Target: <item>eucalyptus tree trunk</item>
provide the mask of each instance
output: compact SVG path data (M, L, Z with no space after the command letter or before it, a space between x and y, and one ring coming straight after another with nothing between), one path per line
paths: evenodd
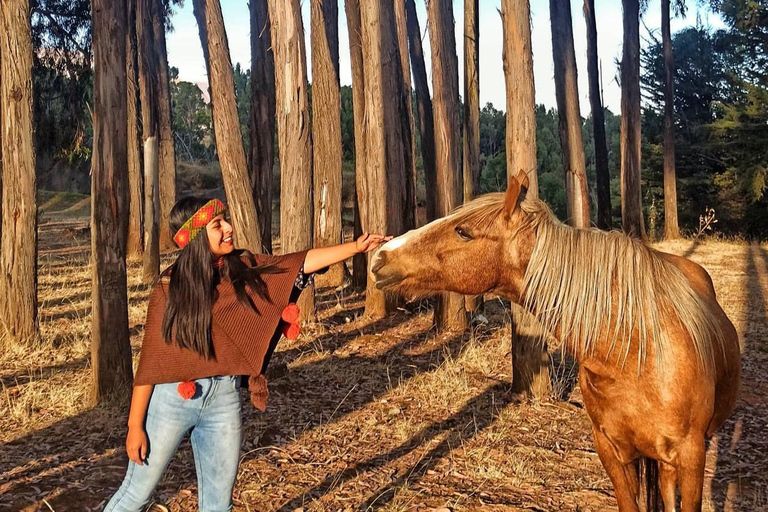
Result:
M282 253L287 253L311 248L313 243L312 232L313 221L312 198L312 142L309 127L309 113L307 89L307 78L304 33L299 0L268 0L269 13L276 72L275 78L277 114L278 144L281 172L280 237ZM315 319L314 288L308 287L302 293L299 304L304 319Z
M426 219L428 223L437 218L436 197L431 191L437 190L437 179L435 163L435 144L433 110L428 84L428 80L421 39L421 34L414 0L405 0L407 29L409 46L417 103L417 110L424 174L426 194Z
M160 255L159 242L159 211L160 207L159 188L159 147L158 124L158 68L152 19L156 14L156 0L137 0L137 30L139 62L139 80L142 111L142 127L144 158L144 226L143 281L147 284L153 284L159 276Z
M662 0L662 34L664 61L664 98L665 102L664 111L664 208L665 222L664 239L675 239L680 237L678 221L678 214L676 184L675 144L674 139L674 74L675 68L670 28L670 0Z
M589 93L592 115L595 152L597 202L597 228L605 230L610 230L612 226L612 210L611 205L609 164L605 128L604 112L602 102L598 61L596 20L595 15L594 0L584 0L584 15L587 27L587 64L589 87Z
M361 224L364 231L397 235L402 233L405 227L406 191L405 181L409 165L402 130L407 113L403 100L404 96L401 64L393 2L386 0L370 0L360 4L365 106L364 126L365 140L365 171L357 180ZM396 298L377 290L370 278L367 285L365 313L371 318L380 318L393 310L397 303Z
M362 222L359 202L361 198L360 189L356 182L362 179L366 171L365 157L366 153L365 147L366 139L364 128L365 122L365 86L361 32L361 20L359 0L345 0L345 7L349 38L352 76L353 109L355 144L355 173L356 179L354 199L354 235L355 239L362 235ZM357 254L353 259L353 283L356 288L365 288L367 283L367 258L365 254Z
M152 18L158 76L158 100L159 168L158 172L159 180L160 210L159 214L160 230L160 247L169 251L175 248L169 225L169 213L176 201L176 171L175 150L172 123L169 67L167 53L165 27L165 12L162 0L157 0L156 15Z
M311 0L311 12L312 90L313 108L312 113L314 204L314 245L322 248L343 242L341 210L342 190L342 162L341 107L339 69L338 2L329 0ZM317 275L315 282L317 286L341 286L345 277L342 263L331 266L324 275Z
M459 129L460 123L458 81L458 61L456 51L452 4L450 0L430 0L428 7L428 16L433 76L435 144L437 179L437 215L442 217L448 214L462 203L462 178ZM435 313L435 324L438 330L464 330L467 325L464 296L454 293L443 293L438 298Z
M37 216L34 142L33 137L33 97L32 76L33 52L28 0L3 0L0 4L0 51L2 55L0 73L2 77L0 85L0 132L2 136L0 152L2 163L2 210L0 254L0 336L5 335L13 342L24 344L34 343L38 338L37 297Z
M528 197L538 197L537 163L536 156L536 128L532 53L530 23L530 8L528 0L502 0L500 13L502 18L503 38L503 63L505 76L507 113L506 120L506 158L508 179L523 174L527 176L529 182Z
M92 319L91 328L92 347L91 360L93 371L92 402L99 403L111 396L125 400L129 397L133 379L127 303L126 246L128 231L129 203L129 179L127 171L129 136L127 112L126 39L123 35L129 33L125 0L92 0L94 75L93 100L93 144L91 190Z
M587 229L590 225L589 200L581 125L577 71L574 46L570 3L559 0L550 0L550 10L556 98L558 110L559 128L565 183L568 224L574 227Z
M251 101L250 124L250 182L252 187L264 252L272 254L272 176L274 164L275 108L275 78L274 55L271 49L271 39L270 26L266 0L250 0L251 46Z
M416 190L417 176L416 172L414 123L411 78L411 70L408 44L407 17L405 7L405 0L395 0L394 4L397 33L397 41L400 58L400 66L403 82L403 96L401 100L404 104L405 116L401 120L401 131L405 153L405 158L408 165L405 178L405 190L404 229L408 230L416 228L416 209L417 203Z
M645 238L641 193L641 109L640 76L639 0L622 0L623 10L623 46L621 68L621 191L622 229L631 236Z
M140 257L143 252L143 182L140 152L140 139L138 123L138 90L136 23L136 0L127 0L126 60L127 122L127 157L129 188L129 218L126 256Z

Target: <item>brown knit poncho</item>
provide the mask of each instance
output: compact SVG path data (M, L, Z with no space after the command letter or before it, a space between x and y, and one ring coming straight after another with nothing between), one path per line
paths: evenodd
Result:
M270 301L266 300L247 290L259 313L241 303L237 297L230 281L222 281L217 287L218 297L213 306L212 317L212 337L215 359L207 359L192 350L180 348L176 343L167 344L163 339L162 324L167 302L169 283L169 278L162 278L152 291L148 308L143 342L138 369L134 381L134 385L141 385L188 381L206 377L236 375L261 376L266 356L271 352L279 336L276 332L283 309L288 305L295 282L305 260L306 251L281 256L253 255L258 266L273 265L284 272L262 275Z

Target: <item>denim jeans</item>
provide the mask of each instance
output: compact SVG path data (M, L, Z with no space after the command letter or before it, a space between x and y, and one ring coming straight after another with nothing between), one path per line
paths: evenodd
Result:
M123 483L105 508L105 512L139 512L149 501L153 492L184 436L191 431L191 439L198 481L198 507L201 512L227 512L232 510L232 494L239 463L241 436L241 425L238 377L227 376L201 379L196 380L197 390L192 399L184 400L177 391L178 383L160 384L154 386L146 417L146 429L149 445L148 455L142 466L130 461Z

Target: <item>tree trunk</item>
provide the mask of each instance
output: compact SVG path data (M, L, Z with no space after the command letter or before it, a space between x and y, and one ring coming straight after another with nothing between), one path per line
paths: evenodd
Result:
M569 224L578 228L586 228L590 226L589 202L582 134L574 44L570 3L559 0L550 0L550 16L551 22L556 99L558 108L559 129L565 180L567 215Z
M197 0L201 2L200 18L205 18L207 38L201 37L201 43L205 45L207 39L211 100L215 130L216 147L222 171L222 175L237 246L259 254L262 248L259 228L242 138L235 94L233 71L221 8L220 0Z
M503 34L503 60L506 88L507 113L506 120L506 158L508 179L521 173L527 175L529 182L528 197L538 197L537 163L536 156L536 127L532 51L530 27L530 9L528 0L502 0L501 11Z
M127 243L127 256L141 257L143 251L143 184L140 151L140 142L138 120L138 98L137 94L138 82L137 65L136 0L127 0L127 14L126 48L127 96L127 156L129 187L129 223Z
M402 132L404 119L407 115L403 102L404 92L393 2L385 0L371 0L360 5L362 36L362 54L365 82L365 158L366 172L358 176L357 184L362 227L364 231L397 235L402 233L405 227L406 189L405 183L408 166ZM397 303L396 298L377 290L370 278L367 285L365 313L372 318L380 318L393 310Z
M128 157L128 139L126 57L126 40L127 26L125 1L113 0L92 0L94 73L93 146L91 188L92 320L92 352L93 382L92 401L97 404L111 395L124 400L129 397L133 379L127 303L126 250L129 209L129 186L126 168Z
M394 4L398 46L400 57L400 65L403 81L403 96L401 101L404 102L404 108L407 115L401 119L401 131L403 138L403 146L405 150L405 158L408 165L406 170L405 189L404 229L407 231L416 227L416 207L417 203L416 192L417 175L416 173L414 125L411 79L411 69L409 57L407 23L407 17L405 9L405 0L396 0Z
M137 0L137 28L139 63L140 91L142 110L142 119L144 155L144 228L143 281L147 284L153 284L159 276L160 255L159 246L159 212L160 204L158 186L159 159L158 112L158 98L157 65L152 17L156 15L156 0Z
M459 127L460 123L458 81L458 61L456 51L453 12L451 0L430 0L428 7L428 19L432 60L434 103L435 150L437 177L437 215L442 217L448 214L462 203L462 180ZM464 330L467 325L464 300L464 296L453 293L443 293L438 298L435 313L435 324L438 330Z
M159 184L160 206L159 218L160 226L160 247L166 250L172 250L176 248L169 225L169 214L176 201L176 173L175 150L172 123L169 69L166 45L165 22L165 14L162 0L157 0L156 14L153 18L153 27L158 75L158 112L159 134Z
M362 222L360 208L361 192L356 183L362 179L366 171L365 157L366 153L365 146L366 139L364 130L365 118L365 87L361 33L361 18L358 0L345 0L345 8L348 26L352 77L353 107L355 151L355 171L356 181L354 199L354 239L362 235ZM358 254L353 259L353 283L356 288L365 288L367 283L367 258L365 254Z
M272 254L272 176L274 164L275 107L275 78L274 55L271 49L271 39L270 26L266 0L250 0L251 32L251 104L250 127L250 178L264 252Z
M193 13L197 22L203 55L209 82L209 98L211 97L210 92L210 77L211 73L210 66L210 60L208 36L207 9L206 4L206 0L192 0L193 8Z
M313 169L314 195L314 247L325 247L338 244L343 240L341 211L342 191L342 165L341 106L339 72L338 13L338 2L326 0L311 0L312 97L313 101L312 118ZM330 267L328 272L315 278L315 285L337 287L345 281L342 263Z
M662 34L664 61L664 97L665 101L664 114L664 204L665 224L664 239L675 239L680 237L678 222L678 215L676 185L676 171L674 133L674 73L675 69L670 28L670 0L662 0Z
M275 77L276 91L278 141L281 175L280 231L281 249L284 254L311 248L313 219L312 200L312 142L310 133L304 33L299 0L268 0L276 73ZM310 287L303 291L299 303L303 319L315 319L314 298L314 289Z
M622 0L623 8L623 47L621 67L621 191L622 229L631 236L645 238L641 193L641 102L639 69L640 71L639 12L639 0Z
M597 197L597 228L609 231L612 227L612 210L611 205L609 164L605 128L604 114L600 89L600 80L598 63L596 22L594 6L594 0L584 0L584 15L587 27L587 55L589 90L593 125L593 132L595 148L596 181Z
M479 23L478 12L479 4L478 0L464 0L464 73L463 160L463 199L465 203L480 195L480 124L479 79ZM482 306L482 296L466 297L466 309L471 312L478 311Z
M33 100L32 77L33 52L28 0L3 0L0 4L0 51L2 58L0 99L2 146L0 154L2 162L2 210L0 256L0 335L5 334L13 341L24 344L36 342L38 335L37 298L37 217L34 143L33 138Z
M427 74L421 39L421 32L417 16L414 0L405 0L407 29L409 45L416 95L419 127L426 193L426 218L428 223L437 218L436 197L431 191L437 190L437 179L435 163L435 149L434 124L432 102L429 91Z
M503 32L503 61L505 76L507 101L506 144L507 175L508 179L525 175L529 181L528 197L538 197L534 87L530 25L530 8L528 0L502 0L501 13ZM511 312L511 346L513 373L513 388L516 392L541 397L549 392L548 365L544 363L548 357L530 328L534 320L519 307L513 305Z

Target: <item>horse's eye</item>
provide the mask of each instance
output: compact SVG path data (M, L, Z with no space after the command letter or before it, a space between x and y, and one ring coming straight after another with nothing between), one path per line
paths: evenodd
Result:
M462 240L472 240L472 236L467 232L459 226L456 226L455 230L456 232Z

